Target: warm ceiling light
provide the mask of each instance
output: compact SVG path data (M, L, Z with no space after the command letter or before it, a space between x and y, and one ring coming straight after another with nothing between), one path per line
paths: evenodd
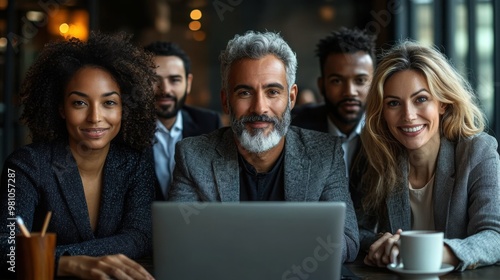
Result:
M191 11L190 16L192 20L198 20L202 18L202 13L199 9L195 9Z
M0 40L0 48L2 48L2 49L7 47L8 42L7 38L3 37L1 37Z
M66 23L64 23L59 26L59 30L62 34L66 34L69 30L69 25Z
M191 21L189 24L189 29L193 31L196 31L200 29L201 27L201 23L198 21Z
M38 22L42 21L45 17L45 14L41 12L37 11L28 11L26 14L26 18L30 21L34 22Z
M319 14L321 19L326 22L332 22L335 17L335 10L332 6L326 5L325 5L319 8Z
M195 41L199 41L200 42L205 40L206 38L206 33L202 31L195 31L197 32L193 32L193 38Z

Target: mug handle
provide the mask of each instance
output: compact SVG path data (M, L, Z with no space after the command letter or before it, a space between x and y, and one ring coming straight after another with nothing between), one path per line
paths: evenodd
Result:
M396 267L402 264L402 261L401 256L399 252L400 245L401 241L401 239L400 239L394 243L393 247L397 247L397 253L394 253L392 247L390 254L391 254L390 257L391 265L395 266Z

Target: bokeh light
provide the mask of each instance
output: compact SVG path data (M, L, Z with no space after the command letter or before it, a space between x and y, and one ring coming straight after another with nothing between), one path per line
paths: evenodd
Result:
M198 21L191 21L189 24L189 29L193 31L197 31L197 30L201 29L201 23Z
M190 16L192 20L198 20L202 18L202 13L199 9L195 9L191 11Z

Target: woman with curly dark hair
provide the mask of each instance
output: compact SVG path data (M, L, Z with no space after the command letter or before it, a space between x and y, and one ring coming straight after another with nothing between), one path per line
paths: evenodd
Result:
M5 223L14 215L22 217L28 230L39 231L48 210L53 212L48 231L57 233L56 263L55 273L59 276L75 276L86 279L107 279L111 277L118 279L152 279L151 275L142 267L131 259L142 257L151 253L151 217L150 208L154 195L154 171L151 148L155 126L154 95L153 91L155 76L152 58L130 42L130 36L123 33L109 35L93 32L86 43L76 39L48 44L28 71L21 88L20 96L24 109L21 119L29 127L33 143L19 149L10 155L5 163L2 175L0 203L5 210L11 202L8 194L15 191L15 212L0 211L1 220ZM8 245L9 232L7 226L2 226L0 232L2 266L8 265L7 255L12 245Z

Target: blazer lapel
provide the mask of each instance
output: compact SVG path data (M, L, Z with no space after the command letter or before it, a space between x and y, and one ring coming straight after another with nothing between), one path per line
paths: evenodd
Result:
M395 188L389 195L386 203L390 226L392 233L395 233L398 229L407 230L411 230L411 210L409 198L408 167L408 162L406 157L400 157L399 161L402 167L402 178L405 178L399 185L395 186Z
M195 123L191 117L185 110L181 109L182 118L183 122L183 138L189 137L197 135L196 131L198 130L197 124Z
M220 156L220 157L214 160L212 166L216 183L216 188L220 196L221 202L232 202L240 200L240 188L238 154L235 142L234 143L233 132L231 129L227 129L223 136L221 141L217 145L216 149Z
M449 207L455 179L455 169L454 165L455 161L454 149L454 144L443 137L442 137L437 163L433 193L433 205L435 229L439 231L447 232L447 227L446 223L449 212Z
M59 184L59 187L72 217L74 225L78 228L80 235L83 240L89 240L94 238L94 236L90 224L82 182L75 160L71 153L69 146L62 143L54 148L54 157L53 170Z
M100 210L106 210L104 211L99 211L98 222L95 232L95 236L106 236L112 234L115 230L116 223L111 223L107 221L116 220L116 217L120 217L123 213L120 213L123 208L123 204L125 200L125 197L116 195L123 194L126 192L116 190L119 188L126 188L127 183L119 179L120 176L116 176L115 174L117 170L128 170L126 166L126 162L122 160L123 156L113 144L111 144L103 169L103 177L100 201ZM107 201L115 201L119 198L120 202L115 202L115 207L105 207Z
M285 199L287 201L306 201L307 197L308 184L311 171L311 160L302 156L306 154L304 145L293 130L289 129L285 139L284 177L285 187L284 185Z

